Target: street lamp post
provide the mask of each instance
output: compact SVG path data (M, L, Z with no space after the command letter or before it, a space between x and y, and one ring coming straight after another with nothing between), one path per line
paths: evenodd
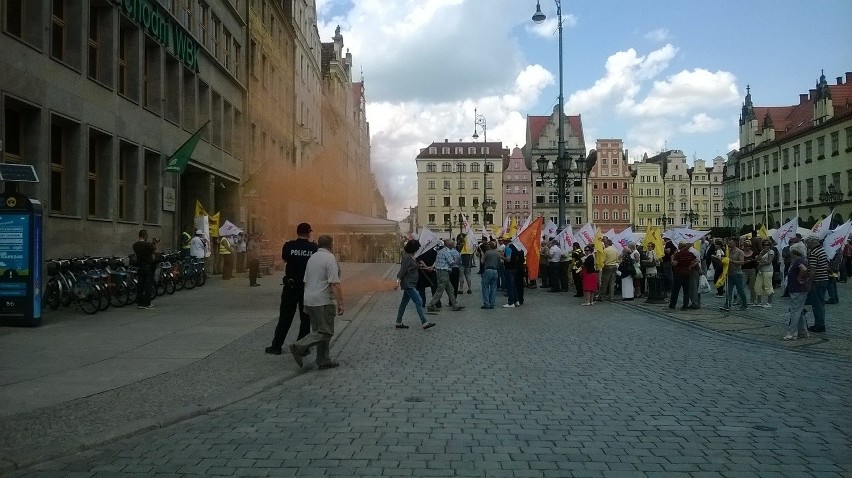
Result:
M728 205L723 208L723 215L728 218L729 224L729 237L733 235L733 220L740 215L741 211L739 207L734 206L733 202L729 201Z
M688 213L686 215L687 220L689 221L690 227L690 228L694 228L694 223L697 222L698 218L698 214L692 209L690 209Z
M558 100L559 104L557 156L555 161L557 178L558 210L558 224L560 231L565 228L565 174L568 168L562 166L568 166L569 159L565 157L564 120L563 70L563 31L561 5L561 0L554 0L557 8L557 16L559 67L559 93ZM536 23L540 23L546 20L546 15L541 11L540 2L537 0L536 10L531 19ZM544 175L539 164L539 171L544 180Z
M665 232L667 224L668 218L664 212L663 214L660 218L662 222L663 230Z
M496 210L496 201L487 199L487 175L489 171L487 139L487 122L485 116L481 114L478 114L476 107L475 109L474 133L473 133L472 137L475 141L479 136L477 130L477 126L481 127L483 131L483 182L482 186L483 190L482 205L483 214L482 221L482 225L486 226L486 218L488 209Z
M827 190L820 193L819 196L819 201L828 207L830 212L828 213L833 215L834 208L843 201L843 192L832 183L828 186ZM829 217L829 222L833 221L833 218Z

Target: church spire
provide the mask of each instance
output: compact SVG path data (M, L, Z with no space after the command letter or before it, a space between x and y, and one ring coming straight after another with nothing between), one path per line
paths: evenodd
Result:
M747 85L747 94L744 102L742 107L742 111L740 119L740 125L743 125L752 120L756 119L754 113L754 109L750 92L750 85Z

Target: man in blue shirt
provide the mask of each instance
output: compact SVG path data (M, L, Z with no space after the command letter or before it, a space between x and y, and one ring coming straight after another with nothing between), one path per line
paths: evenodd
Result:
M453 252L459 253L454 248L454 242L451 240L444 240L444 248L438 251L434 267L437 273L438 284L437 289L427 307L427 313L436 314L439 310L436 306L440 301L445 291L449 298L451 310L456 311L464 310L463 306L458 305L450 280L450 273L457 260L454 256ZM459 255L458 261L461 260Z

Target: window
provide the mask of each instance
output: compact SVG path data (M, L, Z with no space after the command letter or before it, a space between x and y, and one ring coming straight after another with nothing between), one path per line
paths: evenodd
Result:
M638 196L644 196L644 192L642 188L638 189Z
M785 149L782 150L782 155L783 169L789 169L789 150L785 148Z
M825 155L825 136L821 136L817 138L817 159L819 160L824 159Z
M442 183L442 188L445 190L449 190L450 188L450 180L443 180Z
M492 189L493 185L492 179L491 181L490 179L485 181L485 189Z
M472 180L472 189L479 189L479 181L475 179L476 180Z
M675 210L673 201L668 204L668 210L673 212Z
M682 211L686 211L687 209L687 203L684 201L683 200L680 204L680 210Z
M800 145L794 145L793 148L793 166L797 168L800 164Z
M224 65L226 70L231 71L231 60L232 44L232 36L230 32L224 27L223 39L224 61Z
M655 196L660 196L660 191L662 191L658 188L655 188L654 193Z
M452 164L448 162L443 162L445 163L442 163L441 171L444 172L452 172Z
M133 219L134 207L133 200L135 196L133 192L135 181L134 169L138 162L136 157L137 153L137 149L135 145L122 142L119 147L118 170L118 188L117 195L118 203L117 207L118 217L121 220L129 220Z
M50 174L50 208L51 212L63 213L67 210L66 197L66 142L65 133L61 125L55 123L51 125L51 138L50 153L51 157Z
M806 200L809 201L813 201L814 195L814 185L813 180L814 179L810 178L806 180Z
M461 207L465 207L466 205L466 198L462 196L458 198L458 206Z
M465 182L464 180L460 180L459 179L458 184L459 189L465 189Z
M485 165L485 172L489 173L493 173L494 171L494 164L490 162L487 162Z
M612 203L614 204L618 204L618 196L613 196L612 199Z
M600 218L599 212L594 210L593 215L594 220L599 220Z
M826 191L827 181L827 177L824 175L822 175L818 177L818 185L820 193Z
M836 131L831 133L831 148L832 152L831 155L836 157L839 153L839 133L840 132Z
M512 201L506 201L506 209L508 210L512 208Z
M622 221L629 221L629 214L628 210L622 210Z
M605 210L601 212L603 213L602 214L603 220L608 220L609 218L609 211Z
M445 196L441 199L443 200L442 205L443 203L443 207L449 207L451 206L450 197L446 196Z
M471 172L478 173L480 172L480 164L478 163L472 163L471 166Z
M429 163L427 163L427 172L436 172L437 170L437 166L435 163L431 162Z
M213 54L215 58L219 59L220 55L220 42L219 33L221 22L216 15L212 15L211 28L211 45Z
M436 215L434 214L428 214L428 223L431 224L435 224L435 219Z
M434 196L430 196L428 199L428 204L430 207L434 207L436 204L436 199Z
M583 203L583 196L582 192L576 192L575 190L574 195L574 203L579 204Z
M608 183L607 182L603 182L602 185L602 187L605 191L608 187Z
M550 191L548 194L548 202L551 203L558 203L558 193L554 191Z
M638 206L638 211L640 212L644 212L644 204L641 204L641 202Z
M805 144L805 163L811 163L812 161L812 141L806 141Z
M199 40L201 44L205 47L209 47L208 40L208 34L209 26L208 28L209 9L208 5L203 1L198 2L199 8L198 10L199 14Z
M475 154L476 150L476 148L474 147L468 147L468 154L473 155Z
M655 212L660 212L660 204L655 204Z
M65 0L52 0L52 18L51 41L51 56L61 61L65 59L66 29L65 20Z
M106 181L108 177L111 155L110 136L95 130L90 130L88 138L88 157L87 182L88 216L106 218L108 210L108 189Z
M450 155L450 148L448 147L443 147L442 150L442 154L448 155L449 153Z
M450 214L444 214L443 217L443 223L446 225L451 225L451 221Z
M427 188L430 189L435 189L435 180L430 180L429 179Z
M467 168L465 163L457 163L456 166L456 172L465 173Z
M545 198L543 194L544 193L541 193L536 195L535 202L537 204L544 204L545 202Z
M472 219L474 223L478 223L479 221L479 217L478 213L474 213L472 216Z
M845 130L846 152L852 152L852 127L846 127Z

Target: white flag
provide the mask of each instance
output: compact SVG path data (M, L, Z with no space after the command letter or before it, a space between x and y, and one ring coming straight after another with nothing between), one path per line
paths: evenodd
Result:
M555 236L559 243L561 248L563 252L570 251L573 247L574 240L574 236L571 225L569 225Z
M549 220L548 221L542 230L542 238L547 239L552 238L556 236L558 231L558 227L553 221Z
M463 214L462 216L463 220L463 224L466 243L464 246L465 250L472 254L476 247L476 242L474 236L474 232L470 223L468 220L467 216Z
M419 241L421 245L420 249L414 254L414 258L416 258L435 247L443 241L435 235L432 231L425 226L423 226L420 233L419 237Z
M677 244L682 241L687 242L691 244L699 240L708 234L709 231L701 231L688 228L675 228L669 237L665 233L663 237L671 238L673 243Z
M587 223L579 230L575 237L575 242L578 242L582 248L585 248L587 245L594 244L595 232L596 232L594 227L591 223Z
M817 236L820 240L824 239L829 234L831 222L835 212L832 208L831 214L825 218L820 221L816 223L812 229L812 233Z
M620 233L616 234L614 238L610 236L610 238L613 242L613 244L620 254L629 243L634 242L634 235L631 227L629 227Z
M517 237L527 228L528 228L532 221L532 216L531 214L526 217L526 218L524 222L518 229L516 232L515 237Z
M823 242L823 247L826 253L828 260L831 261L839 250L843 247L848 237L852 231L852 220L848 220L847 222L830 231Z
M772 234L772 238L776 243L779 248L783 248L789 245L789 240L794 237L798 229L798 217L795 217L790 221L777 229Z

